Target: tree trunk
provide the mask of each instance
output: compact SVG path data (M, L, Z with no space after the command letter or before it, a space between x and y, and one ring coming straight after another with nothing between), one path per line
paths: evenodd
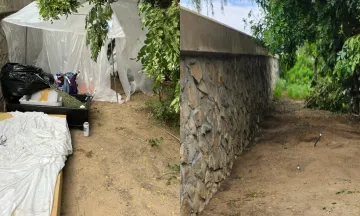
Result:
M359 91L359 83L358 74L357 70L354 74L354 78L353 76L354 82L354 91L355 89L354 93L355 91L354 104L354 112L357 114L359 114L359 96L360 98Z
M318 59L317 57L314 57L314 80L318 79L317 78L317 73Z

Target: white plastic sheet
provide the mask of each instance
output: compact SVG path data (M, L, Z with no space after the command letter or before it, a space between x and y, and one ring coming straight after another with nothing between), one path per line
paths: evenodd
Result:
M80 93L86 93L95 94L94 100L117 102L118 98L115 92L111 88L111 80L112 66L107 58L107 44L102 48L96 63L91 58L90 48L85 45L85 16L90 10L92 6L86 2L79 10L77 14L71 15L67 18L62 16L59 20L55 20L53 24L42 20L39 14L39 9L35 1L18 12L4 19L2 24L7 40L9 47L9 60L12 62L34 65L40 67L45 71L53 74L80 71L78 78L79 90ZM116 41L116 65L122 86L128 101L130 98L131 90L131 86L127 77L127 71L130 71L135 78L137 89L146 92L151 92L152 80L145 78L145 74L140 72L142 65L134 60L144 41L146 32L142 30L136 2L132 0L123 0L112 4L112 7L114 12L113 17L109 24L110 29L108 35L109 39L114 38Z
M6 146L0 145L0 216L10 216L14 215L21 216L49 216L51 212L52 208L54 192L57 178L59 172L64 166L67 156L72 153L71 137L65 118L52 117L42 113L33 113L35 112L23 113L16 112L11 113L14 117L6 120L0 121L0 135L5 135L7 139Z

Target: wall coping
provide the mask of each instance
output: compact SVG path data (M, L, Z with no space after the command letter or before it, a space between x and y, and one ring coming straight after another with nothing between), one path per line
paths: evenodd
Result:
M181 6L180 15L180 50L182 55L195 55L199 53L210 55L257 55L274 57L269 51L255 42L255 38L245 33L223 24L211 18L202 15L185 8Z

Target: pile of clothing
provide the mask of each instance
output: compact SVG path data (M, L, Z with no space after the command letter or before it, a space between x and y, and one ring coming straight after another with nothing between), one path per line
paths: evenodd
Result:
M75 73L71 72L68 72L64 74L56 74L54 77L57 88L69 94L77 94L78 92L77 86L78 88L78 86L76 82L77 74L78 76L79 72Z

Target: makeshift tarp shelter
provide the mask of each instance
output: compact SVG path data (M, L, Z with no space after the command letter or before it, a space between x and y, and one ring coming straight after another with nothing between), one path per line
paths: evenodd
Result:
M136 2L132 0L122 0L112 4L112 8L114 12L112 19L109 23L109 29L108 38L116 41L115 52L116 50L115 65L111 64L107 56L107 45L103 47L96 62L91 59L90 47L86 46L85 41L86 37L85 24L85 18L92 6L85 2L76 14L70 15L67 17L62 17L52 23L41 19L37 3L32 3L16 13L9 16L4 19L2 24L8 44L9 50L9 61L12 62L33 65L41 68L45 71L54 74L81 71L77 79L79 93L86 93L95 94L94 100L116 102L120 102L117 93L111 89L111 75L114 66L117 70L119 75L120 81L126 95L126 100L130 99L131 87L128 77L132 75L135 80L137 89L146 92L151 91L152 82L141 72L142 64L134 60L143 44L146 32L141 29L141 24Z

